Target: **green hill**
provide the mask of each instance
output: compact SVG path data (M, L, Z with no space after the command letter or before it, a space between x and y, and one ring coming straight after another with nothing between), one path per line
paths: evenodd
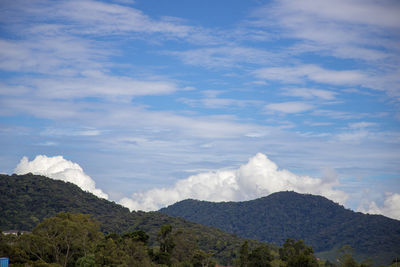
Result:
M312 246L319 255L335 261L335 250L344 245L350 245L355 251L356 259L371 258L377 263L389 264L395 256L400 256L400 221L377 215L368 215L351 211L323 197L306 194L300 194L293 192L279 192L256 200L241 202L227 202L217 203L194 200L185 200L160 210L162 213L182 218L205 225L216 227L230 233L234 233L242 237L248 238L280 245L288 238L300 239Z
M67 212L91 214L101 225L102 232L107 233L115 232L120 233L137 230L144 230L150 237L150 244L154 243L161 226L170 223L175 230L182 229L193 234L200 248L210 254L221 263L231 263L244 240L232 234L226 233L218 229L201 225L181 219L172 217L158 212L132 212L118 204L99 198L90 193L82 191L79 187L73 184L50 179L42 176L29 174L25 175L0 175L0 231L15 229L20 230L31 230L45 218L51 217L62 211ZM249 241L252 248L260 244L255 241Z

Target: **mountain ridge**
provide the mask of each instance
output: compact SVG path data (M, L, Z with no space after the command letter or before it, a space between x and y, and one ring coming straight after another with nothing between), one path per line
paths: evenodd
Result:
M360 258L369 255L379 262L383 258L398 256L400 252L400 221L379 215L370 215L352 211L324 197L308 194L301 194L290 191L274 193L268 196L253 200L238 202L213 202L194 200L183 200L160 210L160 212L202 224L215 227L242 237L280 245L288 238L301 239L314 248L316 252L325 253L331 252L344 245L349 245L354 248L356 255Z
M99 198L91 193L81 190L77 185L59 180L54 180L43 176L30 174L22 175L6 175L0 174L0 231L15 229L31 231L43 219L55 216L58 212L66 212L91 214L93 218L101 223L101 231L105 234L115 232L120 234L137 230L144 230L150 237L149 243L155 244L161 225L170 224L176 232L182 229L192 233L200 248L211 254L222 263L229 264L234 257L245 240L230 233L226 233L219 229L198 224L182 219L176 218L157 212L130 212L128 208L107 200ZM250 246L255 247L262 243L256 241L248 240Z

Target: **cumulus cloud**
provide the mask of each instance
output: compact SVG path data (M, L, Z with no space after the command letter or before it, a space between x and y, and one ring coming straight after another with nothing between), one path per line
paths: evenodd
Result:
M275 192L290 190L302 193L309 193L322 195L342 204L347 200L347 194L333 188L339 183L336 176L328 175L327 179L315 178L308 176L299 176L287 170L280 170L277 165L263 154L260 153L249 159L248 163L241 166L235 170L221 170L197 174L179 181L173 186L169 188L158 188L140 193L134 193L131 198L122 198L119 203L133 210L156 210L184 199L191 198L202 200L215 201L243 201L265 196Z
M76 163L67 160L60 156L48 157L44 155L37 155L34 160L30 161L27 157L23 157L20 162L15 169L15 173L20 175L24 174L31 173L38 175L42 175L56 180L60 180L73 183L79 186L83 190L90 192L99 197L103 198L108 199L108 195L104 193L101 189L96 188L95 182L91 177L84 173L83 169Z
M382 206L378 206L374 201L370 202L367 208L360 208L360 211L365 212L372 214L379 214L395 219L400 220L400 194L394 193L387 193L387 194Z

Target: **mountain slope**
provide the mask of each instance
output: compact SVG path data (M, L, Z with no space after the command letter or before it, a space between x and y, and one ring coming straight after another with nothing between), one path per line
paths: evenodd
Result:
M174 229L184 229L191 232L196 238L201 249L210 253L222 263L228 264L234 257L244 240L215 228L204 226L157 212L131 212L127 209L115 203L97 197L90 193L84 192L75 184L50 179L42 176L28 174L26 175L0 175L0 230L32 230L43 218L51 217L62 211L68 212L92 214L94 218L101 223L101 230L106 233L113 232L121 233L136 230L143 230L150 235L150 243L154 243L161 226L165 224L171 224ZM260 242L250 241L251 246L256 246Z
M256 200L241 202L226 202L216 203L193 200L184 200L159 211L172 216L180 217L198 223L219 228L225 231L233 233L243 237L281 245L288 238L302 239L318 252L325 252L335 250L343 245L347 244L353 247L359 258L366 256L374 258L376 262L389 261L400 254L400 222L383 216L362 214L351 211L323 197L292 192L279 192Z

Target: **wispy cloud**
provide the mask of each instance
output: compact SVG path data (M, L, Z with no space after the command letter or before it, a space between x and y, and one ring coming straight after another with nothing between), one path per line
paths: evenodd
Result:
M91 97L103 97L107 98L118 97L128 97L148 95L161 95L175 92L178 88L175 82L151 80L143 80L133 79L129 77L110 75L99 72L86 72L80 77L66 78L58 77L43 79L29 79L30 84L35 87L34 93L42 98L65 99Z
M271 68L259 70L257 74L265 78L290 82L299 82L301 77L312 81L335 84L362 85L368 88L384 90L392 97L398 97L400 93L400 87L394 84L399 82L398 76L394 78L399 71L398 63L400 59L398 46L400 21L397 15L400 11L399 2L390 0L384 1L375 1L371 0L365 1L354 0L350 1L326 1L317 3L307 0L293 2L289 1L274 1L253 13L253 25L267 29L271 27L278 27L280 36L293 40L293 44L288 48L294 53L300 54L307 53L314 53L327 57L362 60L368 71L352 70L328 70L313 66L307 66ZM288 75L279 75L279 71L289 71Z
M275 111L285 113L300 113L313 109L314 107L313 105L303 102L283 102L279 103L272 103L265 106L265 109L269 111Z
M122 3L114 3L90 0L76 1L78 0L68 1L34 2L22 0L9 4L2 21L9 19L16 22L13 26L24 32L46 35L63 32L82 37L86 35L106 36L115 35L128 35L132 38L143 39L157 35L162 39L181 39L192 42L197 42L214 44L217 38L204 28L191 26L186 24L179 18L170 17L152 18L136 8ZM22 23L27 21L36 23L32 27L27 29L21 28ZM50 18L61 22L57 23L50 23Z
M337 85L358 85L362 84L365 80L367 76L363 73L357 70L333 70L325 69L319 66L315 65L300 65L293 67L277 67L265 68L259 69L254 72L255 76L261 79L270 80L276 80L286 84L295 83L301 84L307 81L312 81L320 83L330 84Z
M337 93L333 91L327 90L308 88L302 88L295 87L291 88L285 88L281 95L284 95L294 97L300 97L306 99L313 99L330 100L334 100L336 97Z
M265 50L247 47L231 45L233 46L223 46L208 48L202 48L191 50L166 52L166 54L177 56L186 64L194 65L209 68L241 67L245 64L270 64L278 60L278 56Z
M197 107L213 108L218 109L225 108L229 109L236 108L241 108L251 106L253 107L258 106L262 106L264 102L263 101L253 100L243 100L239 99L225 98L212 97L210 98L203 98L199 99L187 98L182 98L178 100L190 106Z

